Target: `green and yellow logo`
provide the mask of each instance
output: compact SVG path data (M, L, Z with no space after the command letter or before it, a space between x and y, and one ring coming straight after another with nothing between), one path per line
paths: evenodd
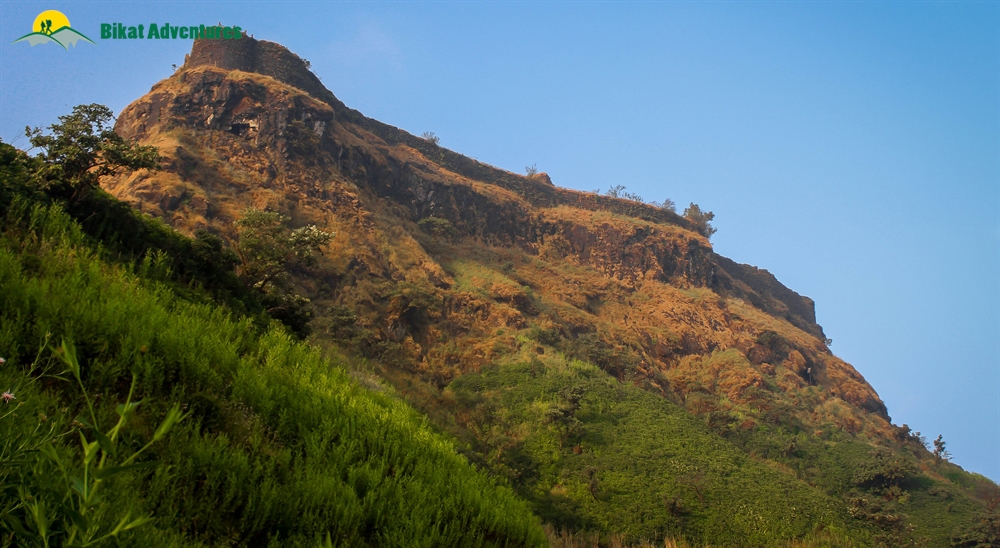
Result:
M14 41L14 43L26 41L32 46L54 42L68 50L69 46L75 46L79 41L84 40L93 44L94 42L81 33L71 28L69 19L62 13L56 10L42 11L35 19L32 28L33 32Z

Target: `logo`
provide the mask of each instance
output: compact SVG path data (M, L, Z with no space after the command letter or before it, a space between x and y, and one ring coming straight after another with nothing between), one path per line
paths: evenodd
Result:
M101 40L112 39L192 39L206 39L210 40L227 39L240 39L246 33L238 26L231 27L219 25L178 26L167 23L160 25L151 22L148 26L141 24L129 27L122 23L101 23Z
M26 41L32 46L54 42L68 50L71 45L75 46L81 39L93 44L94 42L81 33L71 28L69 19L62 13L56 10L42 11L35 19L32 28L33 32L18 39L14 43Z

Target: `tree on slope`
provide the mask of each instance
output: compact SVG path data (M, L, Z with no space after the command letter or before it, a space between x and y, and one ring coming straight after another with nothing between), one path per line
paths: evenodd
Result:
M700 207L695 203L691 203L689 207L684 210L683 216L693 223L697 228L699 233L709 239L718 230L712 226L711 223L715 216L713 212L709 212L702 211Z
M61 122L49 126L49 133L44 133L41 128L26 127L25 132L33 148L42 149L39 157L44 164L37 174L38 182L50 192L78 202L93 188L98 186L101 177L112 175L128 170L148 169L159 170L161 158L155 146L141 146L127 141L113 131L114 115L108 107L98 104L75 106L71 114L58 117Z
M316 253L331 240L333 234L322 231L313 225L292 229L287 226L288 218L276 212L259 210L251 207L234 224L236 235L230 242L238 258L236 273L247 288L260 294L269 314L289 325L297 332L304 332L309 317L305 308L309 301L305 297L295 294L291 285L289 269L299 267L308 267L316 265Z

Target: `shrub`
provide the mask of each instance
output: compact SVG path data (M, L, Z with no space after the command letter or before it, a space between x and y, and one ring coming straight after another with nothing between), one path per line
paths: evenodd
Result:
M662 203L654 201L650 204L661 209L675 213L676 213L676 205L674 201L666 197Z
M606 196L614 198L624 199L639 202L643 202L642 197L637 194L633 193L627 191L625 186L621 185L614 185L606 191Z
M542 344L555 347L561 342L562 338L561 331L557 328L544 329L534 325L528 332L527 336L532 339Z
M439 145L440 139L434 132L424 132L421 137L423 139L434 145Z
M434 216L430 216L422 219L418 222L418 226L433 237L436 242L440 239L445 239L449 240L455 238L458 234L458 232L449 220Z
M765 350L758 355L757 348L750 353L756 359L753 361L767 361L773 363L777 363L786 358L792 348L786 339L772 330L766 330L757 335L755 343Z
M943 435L939 435L933 442L934 449L933 453L938 463L939 463L943 460L945 461L950 460L951 456L950 452L946 450L946 443L943 439Z
M689 207L684 210L683 216L693 223L700 234L707 238L709 238L718 231L716 228L712 227L711 222L715 216L713 212L703 212L697 204L691 203Z
M294 120L287 125L285 132L288 150L294 154L306 158L313 158L315 155L320 143L320 137L317 133L307 126L303 120Z
M916 474L916 469L912 463L903 456L891 453L883 448L876 448L870 453L869 457L857 464L853 482L856 485L885 495L889 498L897 498L902 495L902 489L909 478Z

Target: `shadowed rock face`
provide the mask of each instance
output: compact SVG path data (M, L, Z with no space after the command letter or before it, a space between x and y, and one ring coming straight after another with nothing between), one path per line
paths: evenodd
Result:
M316 331L338 337L350 330L361 350L375 356L389 346L403 368L440 382L493 361L511 341L496 330L545 327L567 340L588 332L630 356L638 377L670 376L687 357L736 348L787 391L818 384L831 390L827 396L849 402L868 429L885 429L885 406L855 369L830 354L821 327L816 322L813 301L783 286L769 272L720 257L685 218L650 205L559 188L545 174L525 177L478 162L347 108L308 70L307 63L281 45L245 37L239 40L197 40L183 67L122 111L115 128L124 137L159 146L169 165L164 171L105 181L107 190L189 233L201 227L225 233L246 206L269 207L289 215L296 224L313 223L338 233L319 270L298 273L302 289L317 306ZM751 359L762 352L757 338L766 330L780 333L797 355ZM431 216L447 220L458 234L454 239L433 237L418 228L417 222ZM357 318L349 327L333 317L347 309Z
M248 37L238 41L196 40L184 68L203 66L261 74L301 90L331 107L338 121L356 123L391 144L403 144L419 149L426 157L441 156L439 163L458 174L514 191L535 207L571 206L591 210L605 210L650 221L674 224L690 229L694 228L681 216L643 204L556 188L547 174L540 173L532 177L521 177L486 165L444 149L390 126L364 117L355 111L347 109L309 70L306 62L281 45ZM825 338L815 319L814 301L785 287L767 271L739 264L710 252L705 259L695 258L685 264L699 263L685 273L697 283L749 301L768 313L785 318L797 326L821 338ZM350 169L359 166L376 169L376 173L355 173L369 179L368 183L382 194L404 203L418 204L417 217L426 212L427 196L435 191L426 184L400 185L399 179L420 179L406 166L394 166L386 171L378 169L380 163L358 151L335 148L337 155L351 158L344 167ZM485 226L495 235L514 235L524 230L524 219L514 218L512 223L489 222L492 216L487 213ZM464 225L477 224L461 218L461 212L481 223L480 212L459 200L457 207L458 219L447 217ZM669 266L672 261L660 252L663 263L659 265L667 277L682 274ZM330 120L325 116L310 116L308 122L326 125ZM241 114L234 111L235 119Z

